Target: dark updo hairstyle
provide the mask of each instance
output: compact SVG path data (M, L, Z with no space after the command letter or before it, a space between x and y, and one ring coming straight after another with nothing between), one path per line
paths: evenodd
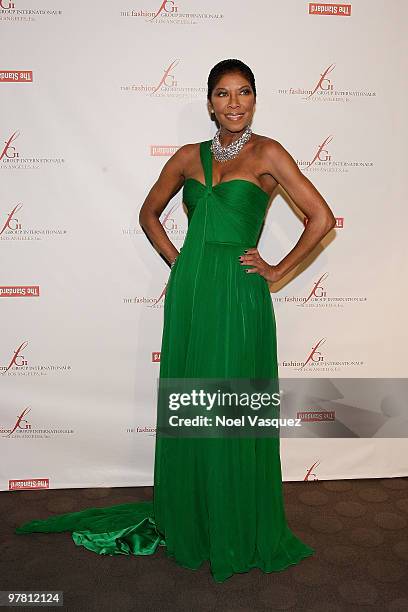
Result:
M237 59L227 59L219 62L212 68L209 74L207 84L208 88L207 95L208 100L210 100L213 91L221 77L228 73L237 72L241 73L249 82L253 90L255 101L256 99L256 90L254 74L250 68L243 62Z

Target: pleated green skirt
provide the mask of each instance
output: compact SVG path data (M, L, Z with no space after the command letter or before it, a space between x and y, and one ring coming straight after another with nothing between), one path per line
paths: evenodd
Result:
M99 554L124 554L145 555L154 553L158 546L164 546L166 555L185 568L198 569L208 559L213 578L220 583L235 573L244 572L256 567L266 572L279 571L314 553L313 549L298 539L288 527L284 512L279 437L247 438L222 437L216 438L171 438L158 435L156 439L153 501L88 509L28 523L16 529L16 533L70 531L75 543ZM172 325L164 326L161 371L163 376L244 378L251 377L267 378L277 376L275 319L267 283L258 275L248 275L238 262L241 246L233 245L206 244L203 268L195 288L196 303L192 309L192 296L183 295L173 281L173 269L166 293L167 319ZM212 287L219 287L212 293L208 290ZM189 330L185 339L186 325Z

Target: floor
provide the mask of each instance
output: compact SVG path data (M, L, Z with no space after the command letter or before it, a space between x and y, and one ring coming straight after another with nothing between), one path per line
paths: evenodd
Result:
M283 484L288 523L294 532L317 551L315 555L281 572L266 574L256 568L245 574L237 574L221 584L213 582L207 562L197 571L184 569L165 557L163 547L150 556L100 556L74 544L69 533L14 535L14 527L28 520L44 518L51 514L77 511L93 506L104 506L152 499L152 487L0 492L0 590L61 590L64 594L63 609L76 612L89 611L209 611L236 612L282 610L303 610L313 612L358 611L408 611L408 478L297 482Z

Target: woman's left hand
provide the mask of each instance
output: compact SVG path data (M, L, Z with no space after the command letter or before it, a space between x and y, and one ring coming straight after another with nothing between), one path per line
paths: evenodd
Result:
M269 264L261 257L257 248L250 248L240 256L241 265L250 265L254 267L246 269L247 273L257 273L264 277L267 281L272 282L280 280L281 276L275 266Z

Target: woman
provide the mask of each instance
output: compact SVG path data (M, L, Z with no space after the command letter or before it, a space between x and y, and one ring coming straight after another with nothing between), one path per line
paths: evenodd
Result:
M171 270L166 292L159 380L258 379L278 380L275 318L267 282L277 281L304 259L335 224L334 217L325 201L299 169L289 153L275 140L252 133L250 126L255 109L256 91L253 73L248 66L236 59L222 61L212 68L208 80L208 110L220 127L212 140L182 146L166 163L141 208L140 222L156 249L170 262ZM283 503L279 437L232 436L202 437L161 435L158 428L156 439L153 501L71 513L43 521L33 521L17 529L17 534L38 531L71 531L74 541L100 554L151 554L159 545L166 546L166 555L186 568L196 569L208 559L214 580L221 583L233 574L257 567L266 572L279 571L313 554L314 550L295 536L287 525ZM308 218L308 223L295 247L276 265L269 264L261 256L256 246L270 197L279 182ZM188 231L180 253L169 239L159 219L168 202L182 188L188 215Z

